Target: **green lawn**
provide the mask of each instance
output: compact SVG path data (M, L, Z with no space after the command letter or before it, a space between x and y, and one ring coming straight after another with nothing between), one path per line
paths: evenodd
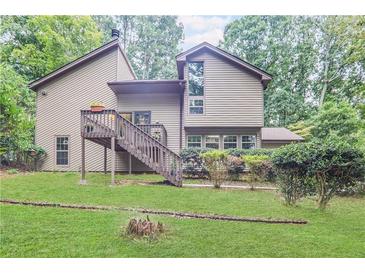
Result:
M120 235L121 228L127 224L129 218L143 215L131 212L107 211L90 211L71 209L47 208L13 205L1 205L1 238L0 257L7 257L365 257L365 198L335 198L324 213L316 209L315 201L307 198L296 207L285 207L276 192L179 188L161 185L142 186L134 185L109 186L110 176L101 174L87 174L88 186L78 185L79 175L74 173L38 173L34 174L11 176L1 180L1 198L35 201L41 201L96 205L109 205L204 213L211 213L252 217L270 217L304 219L310 222L306 225L295 225L227 222L192 219L182 219L150 215L151 220L161 221L167 226L168 232L157 241L133 240ZM159 177L154 175L118 175L119 179L144 180L159 181Z

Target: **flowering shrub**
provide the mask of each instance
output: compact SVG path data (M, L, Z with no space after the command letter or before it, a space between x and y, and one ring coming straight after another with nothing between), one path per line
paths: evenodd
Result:
M215 188L219 188L222 182L227 179L228 173L228 160L227 162L228 153L225 151L215 150L211 150L213 151L208 151L201 154L201 157L203 161L203 165L207 170L209 174L210 178L213 182Z

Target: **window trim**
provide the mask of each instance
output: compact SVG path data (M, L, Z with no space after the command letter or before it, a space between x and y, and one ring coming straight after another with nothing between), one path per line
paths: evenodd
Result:
M207 148L207 143L210 144L218 144L218 148L216 149L220 150L221 149L220 140L220 138L221 140L220 135L204 135L205 142L204 147L205 148ZM209 137L218 138L218 142L217 143L211 142L207 142L207 137Z
M257 147L257 135L255 134L244 134L246 135L241 135L240 137L241 149L246 149L241 145L246 144L254 144L254 147L252 148L248 148L251 149L256 149ZM247 137L246 136L254 137L254 142L243 142L243 137Z
M206 92L206 79L205 75L206 67L205 60L198 59L198 60L187 61L187 97L188 95L187 106L188 110L187 112L189 116L201 116L206 114L205 108ZM189 63L203 63L203 96L194 96L190 95L189 84ZM202 105L203 111L204 112L200 114L196 113L191 113L190 110L190 100L202 100L203 102L203 107Z
M224 150L231 149L233 148L225 148L225 143L228 143L233 144L233 142L225 142L225 137L231 136L235 136L236 138L236 147L232 149L236 149L239 148L238 139L239 141L239 135L234 135L234 134L232 135L222 135L223 147L222 149Z
M71 146L71 136L69 135L54 135L54 151L55 155L54 160L55 166L62 168L66 168L70 167L70 162L71 156L70 158ZM57 138L61 138L63 137L67 137L68 139L68 144L67 157L67 161L68 161L67 165L65 165L57 164L57 153L58 151L62 151L65 152L65 150L57 150Z
M135 117L137 113L149 113L149 115L150 119L149 117L150 123L148 124L152 124L152 111L150 110L139 110L137 111L132 111L132 123L136 124Z
M196 135L187 135L186 140L186 148L201 148L199 149L203 148L203 135L198 135L194 134ZM200 147L189 147L189 137L191 136L195 136L200 137ZM191 142L194 143L198 143L196 142Z

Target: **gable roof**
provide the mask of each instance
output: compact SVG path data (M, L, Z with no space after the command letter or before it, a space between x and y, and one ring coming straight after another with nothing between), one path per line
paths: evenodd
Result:
M262 137L262 141L302 141L305 139L304 138L296 134L285 128L262 128L261 131Z
M136 77L132 67L129 62L129 61L119 43L117 38L111 41L74 60L49 73L44 76L33 81L28 85L30 89L35 91L41 86L47 83L52 80L53 80L74 69L91 60L112 49L117 48L120 50L127 63L130 70L135 79Z
M188 50L177 55L176 58L178 69L179 78L182 79L183 71L183 64L185 63L188 56L204 49L207 49L232 62L260 77L263 84L265 88L270 80L272 80L272 75L265 71L252 64L251 64L236 56L231 54L226 51L212 45L207 42L204 42Z

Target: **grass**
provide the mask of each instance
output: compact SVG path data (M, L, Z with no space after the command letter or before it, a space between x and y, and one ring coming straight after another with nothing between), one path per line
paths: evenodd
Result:
M111 205L127 207L141 207L155 209L232 215L251 217L268 217L306 219L310 223L306 225L289 225L225 222L207 220L185 219L157 216L149 216L154 221L160 221L167 225L168 230L165 236L156 241L136 240L121 236L121 228L127 225L129 218L142 216L136 213L112 211L105 212L55 208L43 208L13 205L1 205L1 238L0 257L7 257L365 257L365 198L336 198L332 200L328 209L323 212L317 209L313 200L307 198L295 207L288 207L283 204L278 194L274 192L179 188L161 185L133 185L109 186L110 176L93 173L87 174L88 185L82 186L78 184L79 175L74 173L33 173L35 174L9 176L1 181L1 198L36 201L43 201L95 205ZM160 181L156 175L118 175L119 179Z

